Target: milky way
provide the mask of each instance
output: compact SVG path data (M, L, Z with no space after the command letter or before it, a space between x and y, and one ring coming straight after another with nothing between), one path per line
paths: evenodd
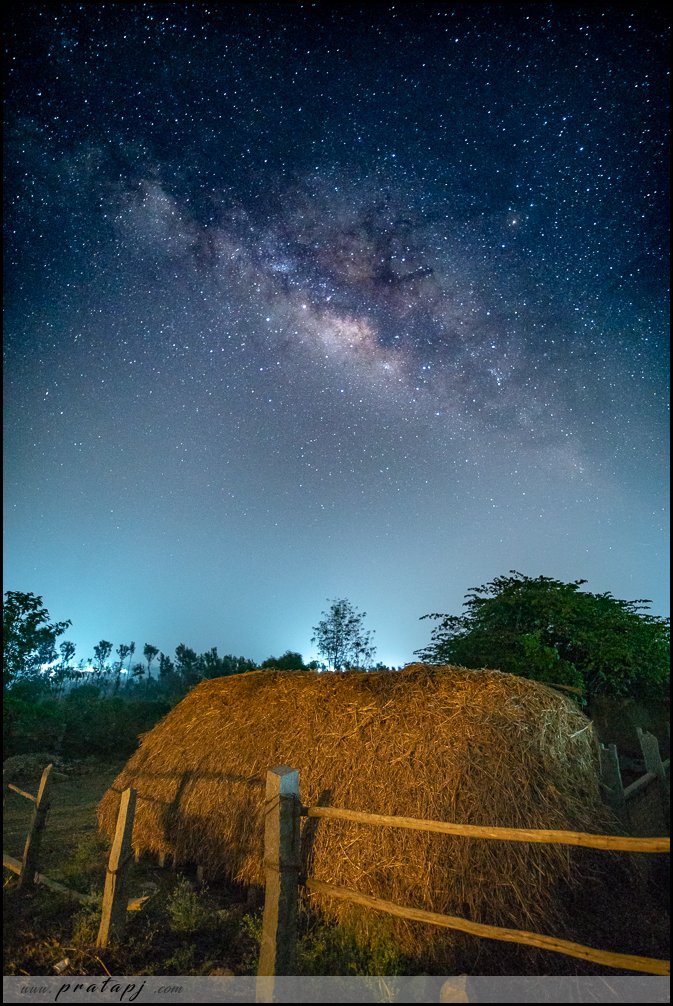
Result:
M353 11L164 4L121 8L104 5L17 10L10 21L6 133L6 577L8 588L40 592L56 618L71 618L81 657L99 639L147 638L168 651L179 642L263 657L286 648L304 650L326 597L345 596L369 611L383 660L402 662L425 640L425 610L458 610L467 587L512 569L569 579L587 577L590 589L653 598L657 611L667 612L665 471L667 377L666 26L656 12L538 7Z

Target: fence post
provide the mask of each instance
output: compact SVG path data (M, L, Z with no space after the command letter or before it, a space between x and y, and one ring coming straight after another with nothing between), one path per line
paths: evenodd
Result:
M645 764L646 771L657 777L659 786L663 814L666 822L670 813L670 796L669 785L660 752L658 740L654 735L637 726L637 732Z
M96 947L106 947L110 938L121 938L125 928L127 908L126 885L128 867L133 855L131 844L136 800L136 791L131 787L122 792L116 827L115 835L108 863L103 897L101 922L96 943Z
M49 806L49 799L51 787L51 775L53 766L50 762L43 771L40 781L31 823L26 838L17 888L34 885L38 864L39 851Z
M9 786L11 782L11 778L10 773L7 769L3 769L3 814L4 810L6 801L9 790Z
M627 819L627 809L616 744L605 745L601 744L600 749L600 758L601 780L606 791L606 801L613 811L623 820Z
M266 790L264 851L265 881L265 896L262 933L256 990L257 1002L273 1002L275 989L274 975L293 975L295 966L298 881L300 866L300 804L298 771L285 765L267 771Z

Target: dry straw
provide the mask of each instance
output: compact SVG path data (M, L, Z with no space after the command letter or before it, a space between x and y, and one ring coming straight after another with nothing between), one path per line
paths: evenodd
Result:
M484 825L603 832L610 827L600 800L595 743L585 717L572 701L539 683L495 671L415 665L398 672L328 674L262 671L202 682L146 736L99 806L100 827L112 835L121 791L132 785L138 793L134 846L138 851L169 855L178 863L200 863L207 877L225 876L245 884L261 884L264 781L267 768L284 763L299 770L302 802L376 813ZM302 825L306 871L316 879L398 903L492 924L553 934L564 916L558 890L578 881L599 855L565 846L485 841L312 818ZM452 960L449 948L462 938L428 926L376 915L355 906L316 895L313 900L332 918L354 924L360 936L372 940L391 934L401 950L447 964Z

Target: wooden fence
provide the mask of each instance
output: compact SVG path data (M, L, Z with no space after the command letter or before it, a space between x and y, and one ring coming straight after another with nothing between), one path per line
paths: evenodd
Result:
M670 825L670 759L662 760L657 738L652 734L637 727L637 732L642 754L641 770L645 771L628 786L624 786L622 778L621 760L615 744L599 745L601 780L605 800L628 829L638 831L640 822L636 808L639 800L647 795L655 798L649 802L658 804L659 813L657 817L666 828Z
M598 835L569 831L526 829L479 826L395 816L380 815L326 806L301 806L298 771L282 765L267 772L264 849L265 881L265 904L258 976L257 1000L273 1002L274 976L294 974L297 909L300 888L404 918L487 938L533 946L615 968L656 975L669 975L669 961L600 950L546 935L477 923L457 917L400 905L301 875L300 817L341 820L381 827L393 827L462 836L469 839L561 844L634 853L669 853L670 839ZM127 911L140 909L149 898L126 899L127 870L133 857L132 835L136 796L134 789L128 789L122 794L114 839L107 866L97 947L105 947L109 939L122 937ZM98 903L99 897L78 893L38 872L39 851L49 808L53 764L43 770L36 796L23 790L3 776L3 805L10 791L35 804L21 861L3 852L3 865L18 875L19 890L40 883L85 903ZM611 805L623 814L633 794L655 783L660 790L662 811L668 813L668 763L661 760L656 739L639 730L646 774L624 790L614 745L601 748L602 777Z
M120 938L124 931L127 912L141 909L148 900L149 896L131 899L126 898L126 889L128 869L133 856L131 842L135 810L136 792L132 789L126 789L121 797L115 835L108 861L102 904L101 920L96 946L100 948L106 946L110 938ZM36 804L25 840L23 858L19 860L3 851L3 866L18 875L17 889L24 890L40 884L85 904L96 905L100 902L99 896L82 894L38 872L38 857L50 803L53 764L49 764L43 771L36 797L13 784L3 773L3 809L10 791Z
M476 923L462 918L399 905L352 890L301 876L300 817L308 817L349 821L381 827L394 827L461 836L471 839L562 844L628 852L666 853L670 851L670 838L640 838L561 831L488 827L366 813L327 806L301 806L298 771L281 765L267 772L266 793L264 866L266 887L261 948L257 982L257 1001L273 1001L274 976L294 974L297 908L300 884L308 891L344 900L406 919L431 924L481 937L533 946L611 967L653 975L669 975L669 961L601 950L546 935Z

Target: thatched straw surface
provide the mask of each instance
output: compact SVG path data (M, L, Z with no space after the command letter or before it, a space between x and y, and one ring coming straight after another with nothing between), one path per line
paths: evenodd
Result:
M415 665L400 672L342 673L260 671L201 683L149 733L99 805L99 824L112 834L121 791L131 784L139 792L133 845L137 850L169 854L178 863L200 863L209 877L226 876L246 884L263 883L262 855L264 782L267 769L283 763L299 769L302 801L375 813L497 826L604 832L607 818L599 796L596 751L587 719L569 699L538 683L495 671ZM303 824L308 873L318 879L403 904L505 926L548 932L557 913L555 883L572 879L583 853L568 847L476 840L312 818ZM387 918L384 923L405 951L429 954L452 938L443 931ZM362 936L378 921L346 903L328 899L321 905L331 917L354 922Z

